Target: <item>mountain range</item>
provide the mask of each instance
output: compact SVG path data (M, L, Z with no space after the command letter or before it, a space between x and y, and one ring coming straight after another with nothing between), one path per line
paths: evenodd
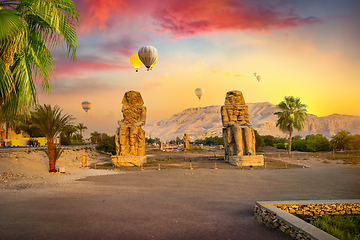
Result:
M212 136L221 136L222 128L221 115L220 111L221 105L213 106L193 108L189 108L166 119L150 123L145 125L146 135L153 138L159 138L164 141L174 139L178 137L182 138L184 133L188 133L191 139L200 139ZM309 113L303 130L299 132L295 131L293 136L298 135L305 136L311 134L321 134L329 138L342 130L346 130L354 134L360 134L360 116L334 114L322 117L318 117ZM273 114L278 111L276 106L268 102L262 102L260 103L247 103L249 109L250 121L253 127L261 135L271 135L277 137L285 137L287 133L284 133L276 126L277 116Z

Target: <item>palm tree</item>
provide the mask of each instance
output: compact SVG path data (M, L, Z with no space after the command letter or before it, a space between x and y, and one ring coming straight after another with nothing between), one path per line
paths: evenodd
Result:
M16 114L24 112L29 113L29 109L37 103L37 94L34 82L38 78L42 84L42 89L48 92L51 90L50 79L54 64L52 56L48 48L53 48L62 45L62 39L65 40L68 52L72 59L76 59L76 47L77 37L73 21L79 21L79 14L72 0L21 0L17 1L5 0L0 0L0 104L2 114L12 113Z
M35 111L31 115L30 121L32 126L36 127L46 136L47 140L47 144L49 160L49 168L50 166L49 172L56 172L55 163L55 156L54 141L57 136L62 132L66 125L69 125L74 118L71 115L67 114L62 115L62 110L56 104L53 108L49 105L44 104L44 106L38 105Z
M77 130L76 126L72 125L67 125L66 127L65 125L64 131L63 131L66 136L70 141L71 143L72 139L73 134L77 132Z
M97 144L99 140L100 142L101 138L101 134L96 131L92 133L91 134L91 143L95 143Z
M82 137L82 135L83 131L87 129L86 125L85 127L83 123L79 123L76 127L80 132L80 136L81 136L80 142L82 142L83 135Z
M280 128L284 132L289 132L289 140L288 153L291 154L291 141L293 130L296 129L299 131L303 129L305 122L305 117L307 116L307 112L306 105L301 103L300 98L295 98L292 96L286 96L284 101L280 102L277 106L281 111L273 113L278 116L278 118L276 126Z

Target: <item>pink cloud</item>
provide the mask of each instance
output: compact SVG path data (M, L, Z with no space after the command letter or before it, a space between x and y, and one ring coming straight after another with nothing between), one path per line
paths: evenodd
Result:
M92 61L82 60L78 60L74 62L66 61L60 61L55 63L55 67L54 72L57 76L66 75L79 75L86 71L111 71L115 70L128 69L133 68L130 66L121 66L113 64L104 63Z
M313 17L303 18L292 13L279 13L270 7L266 7L259 5L251 6L249 1L241 1L236 2L228 0L184 0L172 2L167 6L159 9L154 12L153 16L160 28L156 31L165 32L169 32L176 37L180 37L193 36L199 34L218 31L236 31L240 30L263 31L267 31L271 29L279 29L295 27L307 24L311 24L319 20Z
M290 28L317 22L319 19L312 17L304 18L293 13L290 9L286 10L277 10L282 7L281 4L275 7L267 6L258 1L209 0L183 0L161 1L150 1L140 0L136 1L126 0L109 0L105 1L91 0L76 0L76 5L83 17L80 27L80 31L90 31L94 29L106 30L110 26L115 23L127 24L132 26L136 23L142 23L142 28L147 28L159 33L169 33L174 37L188 37L218 31L241 31L245 30L256 31L267 31L275 29L279 29ZM150 17L154 21L148 21Z

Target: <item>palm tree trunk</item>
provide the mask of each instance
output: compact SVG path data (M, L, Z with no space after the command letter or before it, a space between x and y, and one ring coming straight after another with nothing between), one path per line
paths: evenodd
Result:
M57 172L57 171L55 167L55 157L54 142L52 141L48 141L47 143L48 147L49 163L49 172Z
M82 130L80 130L80 134L81 138L80 137L80 142L82 142Z
M289 137L288 152L289 156L291 153L291 145L292 131L292 127L290 127L289 133Z

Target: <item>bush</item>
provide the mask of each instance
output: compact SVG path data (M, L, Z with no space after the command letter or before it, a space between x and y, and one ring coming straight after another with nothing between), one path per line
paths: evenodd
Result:
M114 156L116 153L115 136L110 136L112 137L106 136L98 143L98 145L96 147L97 150L112 153Z
M302 137L298 135L294 137L293 136L292 141L291 150L293 151L297 150L298 151L307 151L306 142L306 141L301 138Z
M266 136L261 136L263 137L264 145L267 146L274 146L275 142L275 137L270 135L264 135Z
M321 134L315 134L317 135L312 134L311 135L307 135L305 138L307 150L312 152L319 151L328 151L330 148L329 140Z
M264 140L262 136L258 134L259 133L255 130L254 130L256 142L255 145L256 152L258 149L258 148L264 146Z
M278 143L277 142L276 147L278 149L286 149L285 143L280 143L282 142Z

